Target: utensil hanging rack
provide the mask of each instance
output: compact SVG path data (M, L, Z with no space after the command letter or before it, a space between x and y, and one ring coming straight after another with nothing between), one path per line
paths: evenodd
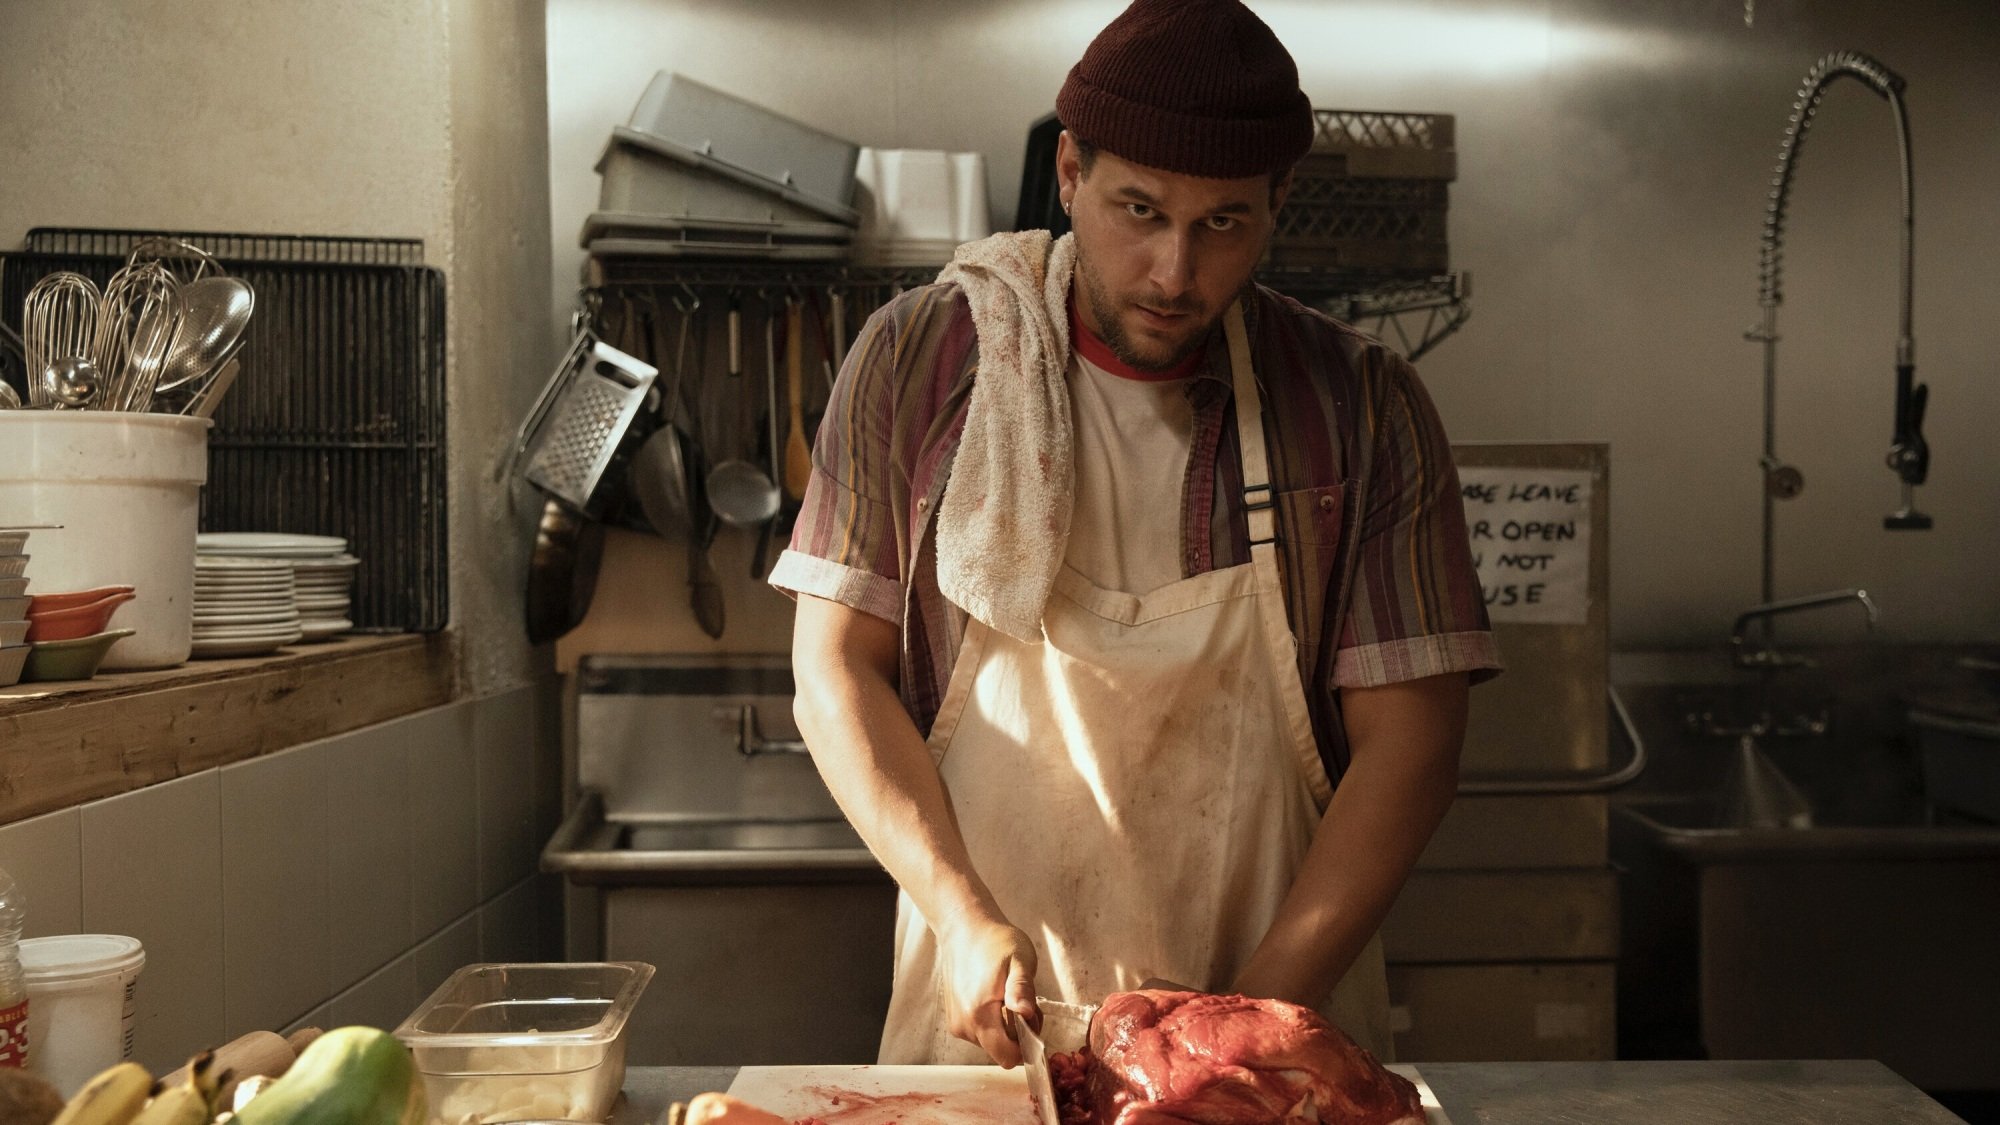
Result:
M1257 274L1260 282L1393 343L1411 361L1421 357L1463 326L1470 318L1471 273L1456 271L1421 277L1303 267L1266 269ZM911 267L870 267L841 264L812 265L722 261L695 263L680 259L622 256L587 260L584 272L585 289L624 294L659 288L687 287L705 301L724 303L734 294L830 291L857 298L863 310L884 302L903 290L933 283L941 266Z

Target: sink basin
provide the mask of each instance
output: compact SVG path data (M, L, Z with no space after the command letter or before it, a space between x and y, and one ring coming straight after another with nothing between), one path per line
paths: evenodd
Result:
M626 823L605 820L605 804L593 793L580 800L543 851L543 869L564 874L573 881L598 884L833 880L874 882L888 879L865 845L845 819L808 818L790 819L667 819Z
M1613 805L1613 822L1635 846L1661 849L1694 863L1765 861L1789 858L1822 861L1844 857L1863 860L1982 859L2000 861L2000 827L1917 824L1887 813L1831 818L1823 815L1811 828L1736 827L1722 802L1709 798L1664 797L1629 800Z
M757 850L832 850L864 848L860 836L844 821L749 822L636 825L626 829L622 848L634 852L687 852Z
M1621 876L1621 945L1617 980L1620 1058L1878 1058L1927 1090L1990 1086L2000 1041L2000 894L2000 827L1933 826L1879 812L1801 828L1732 828L1717 800L1661 797L1613 805L1610 849Z

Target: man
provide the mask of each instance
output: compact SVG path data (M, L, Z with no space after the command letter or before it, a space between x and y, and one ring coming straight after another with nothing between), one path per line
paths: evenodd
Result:
M1060 91L1058 175L1074 238L1023 231L964 246L937 284L905 293L870 319L838 380L815 451L815 473L794 538L771 581L800 597L793 644L799 726L835 798L903 891L883 1062L1018 1062L1002 1011L1037 1021L1036 995L1087 1003L1154 978L1312 1005L1377 1054L1390 1055L1386 984L1376 929L1454 795L1469 681L1497 668L1444 432L1412 369L1377 342L1250 282L1314 124L1292 60L1265 25L1235 0L1138 0L1097 37Z

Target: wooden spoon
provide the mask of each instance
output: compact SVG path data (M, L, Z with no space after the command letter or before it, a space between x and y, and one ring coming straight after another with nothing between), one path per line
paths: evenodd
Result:
M803 403L802 354L803 325L800 302L792 301L788 303L787 347L789 430L785 451L784 484L787 495L794 500L803 499L810 477L812 468L810 451L804 431Z

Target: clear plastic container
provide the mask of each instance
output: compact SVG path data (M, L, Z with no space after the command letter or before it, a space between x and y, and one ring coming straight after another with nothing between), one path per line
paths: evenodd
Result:
M627 1022L655 969L640 962L476 964L461 968L394 1031L411 1050L425 1084L432 1120L458 1125L537 1120L604 1121L624 1084Z
M27 1025L29 1004L19 952L19 943L25 920L25 900L17 884L4 869L0 869L0 1067L22 1068L26 1065L28 1041ZM5 667L0 667L0 684L9 684L13 682L5 677ZM0 652L0 666L6 664L5 654Z

